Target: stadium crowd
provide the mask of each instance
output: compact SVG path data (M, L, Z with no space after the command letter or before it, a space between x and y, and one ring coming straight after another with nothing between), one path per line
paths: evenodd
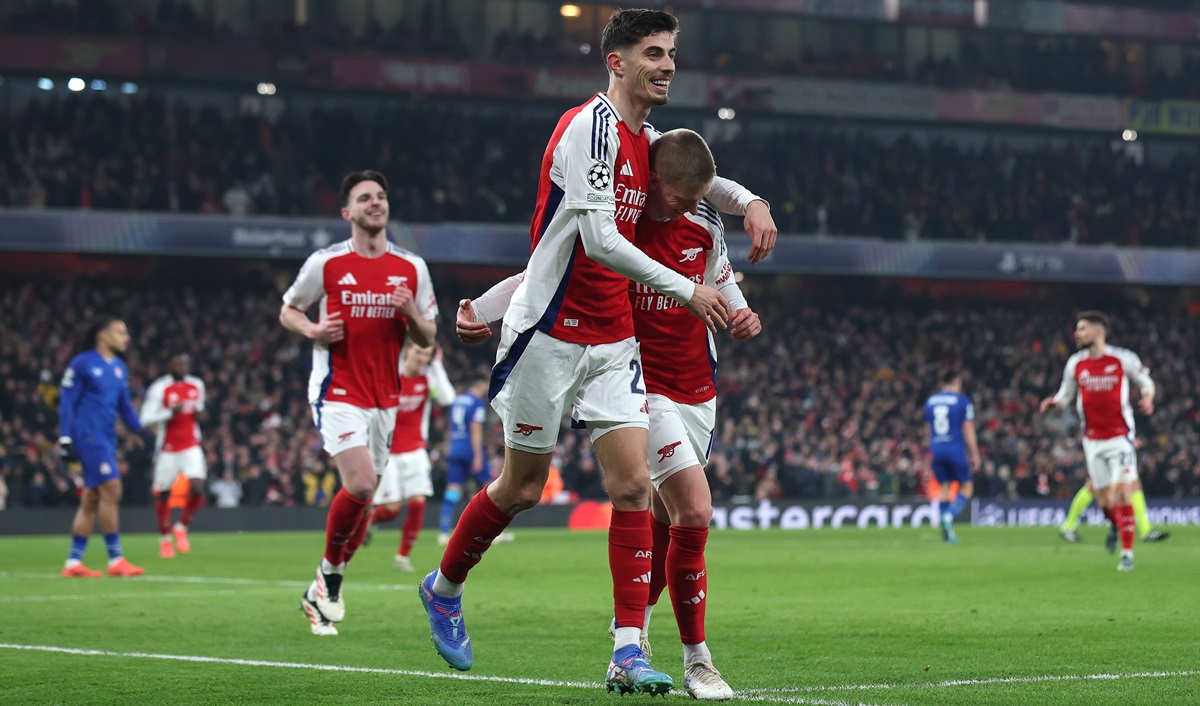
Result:
M538 161L558 114L508 111L436 101L413 101L365 115L346 109L317 110L307 115L288 113L273 124L261 117L224 117L219 111L140 95L116 100L95 95L49 99L0 118L0 138L10 149L0 151L0 206L246 214L329 215L337 212L335 189L340 175L363 164L373 164L390 176L395 216L410 222L467 221L528 222L535 199ZM756 187L773 202L776 221L784 233L872 236L897 239L1012 240L1177 247L1200 246L1200 170L1191 154L1181 153L1169 165L1135 158L1099 142L1021 150L998 143L975 149L945 141L926 142L903 137L893 143L831 126L748 129L712 145L722 174Z
M1068 497L1085 479L1077 433L1071 416L1039 417L1036 402L1056 389L1070 345L1073 310L1062 304L997 300L962 294L935 298L846 280L800 291L792 278L750 277L742 284L764 321L764 334L748 343L720 342L718 431L709 472L715 499L876 497L926 495L929 474L921 407L944 366L961 366L976 407L984 468L977 476L977 495L984 497ZM0 287L0 306L23 313L0 333L0 501L11 507L75 504L78 479L59 461L55 448L58 382L67 360L80 348L81 323L101 312L113 312L127 319L133 338L127 357L135 402L174 351L191 352L194 372L207 382L209 403L202 425L211 489L224 506L322 504L331 498L337 476L324 454L306 401L309 346L287 335L277 321L280 289L294 272L261 267L223 276L195 263L181 274L177 260L162 260L157 274L140 277L6 277ZM1200 355L1200 327L1188 312L1111 307L1117 326L1112 339L1139 352L1159 382L1161 395L1155 416L1138 419L1142 476L1149 495L1200 497L1200 377L1189 363ZM564 484L563 498L604 498L604 488L586 436L564 433L555 460ZM494 349L451 342L450 321L444 319L442 335L448 372L458 385L487 373ZM140 447L136 435L125 435L121 463L128 504L148 503L150 449ZM452 273L433 270L445 315L452 315L450 303L479 292ZM435 412L431 436L437 488L444 472L445 419ZM503 434L493 425L486 438L498 469Z

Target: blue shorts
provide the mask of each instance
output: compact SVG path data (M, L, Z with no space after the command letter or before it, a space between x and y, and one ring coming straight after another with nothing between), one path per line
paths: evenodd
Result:
M958 481L960 485L971 482L972 478L969 465L965 458L942 457L934 457L932 461L932 468L936 479L939 484L944 484L954 481Z
M448 461L446 483L463 485L471 474L473 459L467 458L456 458L450 457ZM480 485L485 485L493 481L488 461L485 457L481 472L473 475Z
M89 489L94 489L105 483L120 479L117 463L115 449L111 447L98 445L80 445L75 450L83 469L85 486Z

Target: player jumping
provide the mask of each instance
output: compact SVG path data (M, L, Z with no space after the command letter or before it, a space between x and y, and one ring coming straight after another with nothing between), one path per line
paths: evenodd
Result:
M1137 386L1141 394L1137 407L1146 415L1153 413L1156 387L1147 369L1136 354L1126 349L1107 345L1106 337L1110 327L1108 317L1098 311L1085 311L1077 317L1074 338L1079 350L1068 359L1058 394L1041 401L1041 412L1064 406L1076 398L1076 407L1082 421L1083 445L1089 478L1095 490L1098 504L1118 531L1121 549L1118 571L1134 570L1133 551L1135 523L1131 500L1132 483L1137 480L1133 411L1130 401L1130 382Z
M128 562L123 555L119 532L119 508L123 487L116 460L117 441L115 423L118 412L128 429L142 434L143 428L130 400L127 366L116 354L126 352L130 337L125 322L115 317L108 316L99 318L89 329L86 339L93 349L75 356L62 377L59 417L60 436L58 441L61 455L67 461L77 461L82 465L85 486L72 526L72 542L69 556L62 571L64 577L98 578L103 573L88 568L82 562L90 534L98 516L109 559L107 572L110 576L129 577L143 574L143 569Z
M924 406L924 419L928 423L933 473L940 487L939 519L945 543L957 543L957 538L953 528L954 519L960 514L973 495L972 473L981 467L974 420L975 414L971 400L962 393L962 378L958 371L951 370L942 373L940 390L928 398ZM956 481L959 485L956 499L950 503L951 483Z
M325 551L311 586L300 599L314 635L334 635L346 612L342 588L344 569L365 535L370 502L388 457L401 391L398 363L406 335L419 345L432 346L436 330L437 305L425 260L388 242L386 229L389 213L386 178L376 171L366 170L348 174L341 184L342 218L351 224L351 238L310 255L284 297L279 319L285 328L314 341L309 393L317 428L338 469L342 487L332 500L327 518ZM305 311L319 301L318 322L309 321Z
M197 417L205 408L206 390L202 380L190 374L190 357L180 352L168 360L168 374L155 380L147 390L140 416L141 423L147 427L157 427L156 454L152 487L155 497L155 508L160 534L160 557L175 558L176 549L184 555L190 551L188 528L193 517L204 504L206 467ZM188 499L177 523L172 527L169 503L171 487L181 472L189 481Z

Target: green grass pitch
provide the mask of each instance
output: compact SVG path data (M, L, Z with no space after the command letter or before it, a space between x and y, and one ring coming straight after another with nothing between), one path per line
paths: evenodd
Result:
M601 687L611 648L606 629L612 611L604 534L524 529L512 544L495 546L469 580L463 606L476 654L475 668L465 676L448 668L433 650L414 586L441 556L431 531L424 534L413 556L420 573L397 573L391 567L397 532L382 532L354 558L346 582L347 618L338 637L314 638L296 602L322 550L320 533L194 534L191 554L160 560L153 535L126 535L125 553L148 572L136 579L65 579L57 577L69 537L0 537L0 704L621 704L651 697L608 694ZM1163 705L1200 703L1200 528L1176 528L1170 541L1137 547L1137 571L1122 575L1102 546L1103 530L1084 527L1085 543L1066 545L1052 529L961 528L959 545L945 546L934 529L713 532L709 546L708 641L718 666L737 693L736 703L851 704ZM650 629L655 665L682 683L682 657L666 594ZM103 566L103 541L93 536L87 564ZM681 703L689 697L678 689L666 701Z

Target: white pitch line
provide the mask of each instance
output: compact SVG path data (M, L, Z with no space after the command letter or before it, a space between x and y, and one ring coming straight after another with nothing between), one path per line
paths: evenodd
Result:
M94 600L101 596L104 600L129 598L138 599L173 597L222 596L237 596L244 595L248 592L260 592L272 589L266 587L252 587L235 590L231 589L184 591L161 591L126 593L110 593L81 595L75 594L50 595L0 596L0 603L25 602L50 602L80 600Z
M604 688L604 684L597 682L581 682L466 674L454 672L440 672L301 663L214 657L114 651L5 643L0 643L0 649L43 652L83 656L99 656L244 666L310 670L321 671L376 674L539 686L590 689L594 690ZM754 701L821 706L879 706L874 704L791 697L751 696L746 699ZM681 692L675 691L672 696L685 696ZM741 691L734 696L741 697Z
M950 680L928 683L910 683L802 687L786 688L756 689L743 690L744 694L778 695L804 693L864 690L881 690L931 688L1001 684L1012 684L1069 681L1141 679L1139 678L1172 678L1200 676L1200 670L1123 673L1104 673L1085 675L1049 675L1025 677Z
M160 582L173 583L263 586L307 587L312 581L250 579L246 578L224 578L158 575L143 575L124 580L135 582ZM360 584L351 582L348 586L354 589L389 590L405 590L416 589L415 585L403 584ZM62 578L60 573L0 572L0 578L53 579Z

